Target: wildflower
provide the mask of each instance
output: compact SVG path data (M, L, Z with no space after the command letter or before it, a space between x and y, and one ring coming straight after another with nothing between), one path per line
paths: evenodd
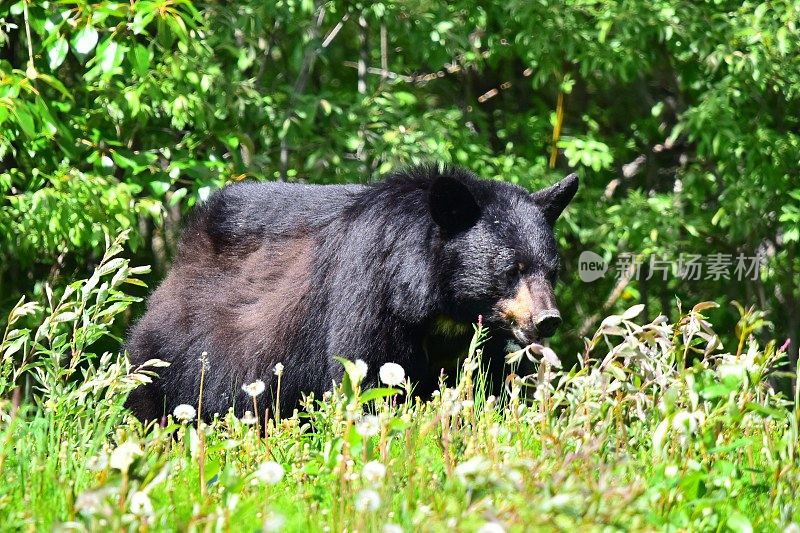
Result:
M358 384L362 382L365 378L367 374L368 369L368 365L361 359L357 359L353 367L352 368L350 376L351 380L354 384Z
M384 525L382 529L382 533L403 533L403 530L401 526L393 523L388 523Z
M258 480L266 483L272 485L279 483L283 479L284 473L284 469L279 463L272 461L267 461L259 466L259 468L253 473L254 480Z
M130 509L133 514L141 516L148 516L153 514L153 507L149 497L145 492L137 491L131 495L130 502Z
M258 422L258 418L250 411L246 411L240 420L240 422L246 425L253 425L257 423Z
M112 452L109 463L111 467L124 472L128 470L128 469L135 459L135 457L143 455L143 451L137 442L129 440L121 444Z
M480 456L475 456L464 462L459 464L455 469L455 473L462 483L469 484L470 478L473 478L487 470L489 466L487 460Z
M96 472L102 471L106 469L108 465L108 455L105 451L101 451L101 452L94 456L89 458L86 465L88 470Z
M522 490L524 487L524 476L520 471L508 466L503 470L503 472L507 481L513 485L517 490Z
M252 397L256 397L263 393L265 389L265 383L261 380L256 380L255 382L248 384L242 385L242 390Z
M204 370L209 370L210 366L208 358L208 352L204 351L201 354L200 358L198 360L201 364L201 370L206 371Z
M378 417L373 415L365 415L356 423L356 432L363 437L369 437L377 435L380 431L380 421Z
M279 377L281 377L283 373L284 369L284 365L279 362L275 365L274 370L274 374Z
M370 461L363 466L362 473L364 480L373 485L381 482L385 476L386 472L385 466L381 463L377 461Z
M196 415L196 410L192 405L186 404L180 404L174 409L173 414L175 418L179 420L184 422L188 422L194 419Z
M505 533L505 530L503 526L496 522L487 522L478 529L476 533Z
M681 411L674 416L672 423L672 427L676 430L684 434L689 434L694 433L697 429L699 424L701 427L705 420L705 415L703 412L699 411L691 413L685 411Z
M283 515L270 513L264 522L262 528L262 532L267 533L276 533L283 530L286 520Z
M784 529L783 533L800 533L800 526L796 523L794 522L790 524Z
M396 386L401 384L405 378L405 372L402 366L398 364L389 362L382 365L379 370L379 375L380 381L389 386Z
M75 502L75 506L78 511L83 514L90 515L98 513L101 509L104 503L102 494L97 491L86 491L79 494Z
M664 471L665 476L669 478L673 478L677 476L679 473L679 469L677 465L672 464L667 466Z
M371 489L364 489L357 494L355 500L355 509L360 512L367 511L376 511L379 507L381 502L379 493Z
M445 404L445 410L449 416L457 416L460 412L462 408L463 403L459 401L456 401L450 404Z

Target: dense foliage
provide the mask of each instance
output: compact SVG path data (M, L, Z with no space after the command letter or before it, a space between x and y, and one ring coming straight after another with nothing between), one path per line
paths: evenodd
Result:
M361 390L364 363L345 361L346 377L334 393L308 401L305 412L267 421L262 438L263 414L247 412L240 420L230 414L207 425L186 425L197 417L196 406L181 405L158 427L147 433L121 409L126 392L154 368L127 368L121 355L91 349L91 339L108 332L112 319L132 302L121 289L143 272L118 256L122 248L117 240L88 279L74 282L63 297L49 301L44 308L20 301L9 317L10 328L0 339L0 353L19 355L24 364L0 366L0 398L26 374L40 391L35 402L20 405L0 399L0 522L6 530L113 531L386 531L611 531L798 531L800 476L797 395L794 407L769 385L769 377L787 353L773 341L763 345L750 335L761 318L748 312L739 318L737 350L721 351L705 315L716 304L700 303L673 322L642 317L642 304L605 319L583 349L579 365L565 372L547 352L531 377L513 380L501 398L481 394L480 344L487 333L479 327L455 388L442 387L432 402L411 401L401 391L410 387L398 365L380 370L386 388ZM41 311L44 316L30 328L16 329L26 316ZM253 398L265 393L263 381L244 386ZM276 369L280 379L293 369Z
M194 3L189 0L71 1L4 1L0 9L0 310L8 310L22 293L43 295L43 281L82 275L100 258L105 235L135 227L131 240L142 261L155 265L155 282L170 258L180 215L223 183L248 178L315 182L366 182L409 162L439 160L461 163L484 176L537 188L576 168L584 185L560 230L565 250L562 298L568 327L559 342L572 353L604 313L640 301L652 312L675 313L675 295L682 300L716 299L723 305L713 318L728 331L737 317L730 300L766 309L779 337L792 337L795 354L800 320L800 180L800 1L788 0L768 2L659 0L644 3L630 0L391 1L365 4L341 1L299 0ZM648 274L649 259L713 253L764 257L764 264L753 280L683 279ZM576 275L577 257L582 250L594 250L613 265L621 253L634 253L643 264L639 280L609 275L587 287Z

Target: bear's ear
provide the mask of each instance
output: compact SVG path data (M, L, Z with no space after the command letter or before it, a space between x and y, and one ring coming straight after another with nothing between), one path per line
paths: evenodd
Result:
M456 178L449 176L439 176L433 181L428 194L428 207L434 222L448 233L456 233L472 227L480 217L480 208L474 196L465 183Z
M547 221L552 225L567 206L577 192L579 181L577 174L572 173L554 185L531 194L533 201L537 204L544 214Z

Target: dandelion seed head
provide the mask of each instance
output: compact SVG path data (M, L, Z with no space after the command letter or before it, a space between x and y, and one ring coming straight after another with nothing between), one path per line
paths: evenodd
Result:
M253 474L253 479L259 481L272 485L279 483L284 478L284 469L281 464L273 461L267 461L259 466Z
M265 533L275 533L279 532L283 530L286 522L285 516L275 513L270 513L264 521L263 523L262 532Z
M101 451L96 455L89 458L86 465L88 470L96 472L102 471L106 469L108 465L109 459L108 455L105 451Z
M363 437L369 437L377 435L380 431L380 421L378 417L373 415L365 415L356 424L356 432Z
M470 484L471 480L484 472L489 468L489 464L487 460L481 456L475 456L459 464L455 469L456 476L465 484Z
M258 418L251 412L253 411L246 411L242 417L240 418L240 422L246 425L253 425L257 423L258 422Z
M283 375L284 370L284 366L282 363L278 362L274 367L273 371L275 375L279 377Z
M377 492L371 489L364 489L357 494L355 500L355 509L359 512L375 512L380 506L381 501L380 496Z
M76 509L82 514L91 515L98 513L104 505L103 495L97 491L85 491L78 495L75 502Z
M480 527L477 531L477 533L505 533L505 528L497 522L487 522Z
M257 397L265 391L265 383L261 380L257 380L253 382L242 386L242 390L252 397Z
M188 422L194 419L196 415L196 409L192 405L186 404L179 404L173 411L173 416L177 419L183 422Z
M379 370L379 378L381 382L389 386L396 386L402 384L405 377L405 372L402 366L395 363L390 362L382 365Z
M392 523L388 523L384 525L382 529L382 533L403 533L403 529L400 525Z
M380 461L370 461L364 465L362 472L362 476L366 482L375 485L380 483L384 478L386 474L386 468Z
M139 444L129 439L117 447L112 453L109 462L110 466L123 472L127 471L131 464L132 464L136 457L143 455L143 452Z
M201 364L201 369L202 371L206 371L210 369L210 364L207 351L203 351L201 354L200 358L198 360Z
M137 491L131 495L130 502L130 510L134 515L143 516L149 516L153 514L153 507L149 497L145 492Z
M358 385L367 377L368 367L367 363L360 359L356 359L350 373L350 378L354 385Z

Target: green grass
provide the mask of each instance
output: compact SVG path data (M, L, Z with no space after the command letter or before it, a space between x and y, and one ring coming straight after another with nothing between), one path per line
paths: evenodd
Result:
M578 366L566 372L534 357L535 375L512 381L505 397L488 401L481 392L480 343L487 332L477 328L472 352L462 365L458 387L442 390L431 402L405 401L395 388L361 391L357 366L346 362L346 380L328 397L308 401L306 412L268 423L265 436L230 415L200 428L171 420L166 427L146 431L121 408L126 392L147 376L147 369L131 368L116 355L90 353L97 340L107 334L114 319L132 300L120 289L140 272L116 257L125 237L114 242L95 276L53 296L45 306L21 303L10 316L0 350L0 525L4 529L253 531L257 530L316 531L416 531L630 530L799 531L798 411L769 385L786 356L771 342L760 346L752 334L764 325L760 314L743 309L735 346L720 347L703 313L709 306L700 303L674 324L640 319L638 305L623 315L608 317L587 344ZM22 383L33 400L16 407L12 390Z

